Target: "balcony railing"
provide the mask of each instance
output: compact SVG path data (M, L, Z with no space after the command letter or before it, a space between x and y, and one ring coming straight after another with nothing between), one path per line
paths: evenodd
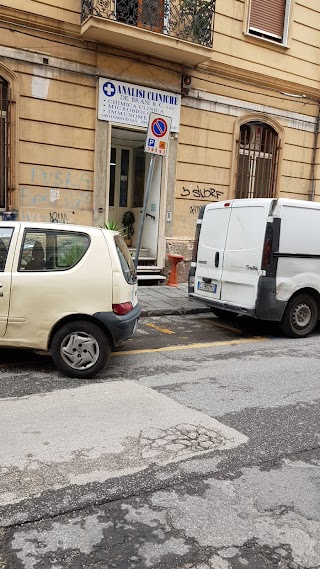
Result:
M81 23L85 22L91 15L137 27L178 39L183 40L206 47L212 47L215 0L82 0Z

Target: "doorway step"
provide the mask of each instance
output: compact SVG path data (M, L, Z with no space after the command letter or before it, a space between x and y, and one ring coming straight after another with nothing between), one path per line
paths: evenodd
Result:
M141 249L140 251L138 264L137 268L138 284L142 286L145 285L156 285L166 280L166 277L162 273L163 267L157 266L155 257L151 256L149 249ZM133 259L135 259L135 254L136 250L133 248L128 248L131 254Z

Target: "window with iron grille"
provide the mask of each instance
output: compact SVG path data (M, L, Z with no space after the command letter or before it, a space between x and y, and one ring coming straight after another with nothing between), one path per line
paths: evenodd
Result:
M0 208L6 208L8 187L8 180L9 178L8 173L9 151L9 85L0 75Z
M116 19L124 23L163 33L164 23L164 0L135 0L131 1L125 0L117 0L115 4L116 10Z
M249 4L249 25L248 30L249 34L266 39L268 39L286 45L287 41L290 4L290 0L252 0Z
M240 139L238 143L238 162L235 198L261 198L274 197L276 193L276 186L280 141L275 130L267 124L258 121L243 124L240 129Z

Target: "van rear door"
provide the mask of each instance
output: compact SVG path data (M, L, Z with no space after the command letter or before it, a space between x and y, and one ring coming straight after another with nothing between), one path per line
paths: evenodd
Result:
M223 265L224 253L231 211L231 202L219 202L217 203L208 205L205 209L200 232L199 239L197 261L195 277L195 292L197 296L209 299L220 299L221 295L221 281Z
M225 249L222 279L222 287L221 300L231 304L250 308L254 308L257 296L258 281L262 273L261 267L264 242L268 217L272 200L249 199L247 200L237 200L233 201Z

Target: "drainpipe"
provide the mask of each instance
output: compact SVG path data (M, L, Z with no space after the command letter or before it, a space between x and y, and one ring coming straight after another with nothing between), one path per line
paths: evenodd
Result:
M313 201L315 200L315 195L316 185L315 174L317 158L318 138L320 126L320 104L319 102L318 115L316 121L314 135L314 143L312 159L311 166L311 183L310 196L310 200Z

